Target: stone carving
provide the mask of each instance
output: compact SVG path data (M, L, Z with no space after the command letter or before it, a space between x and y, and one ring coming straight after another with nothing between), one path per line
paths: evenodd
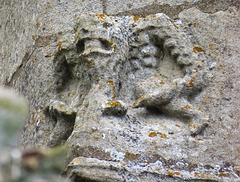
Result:
M198 123L195 129L192 128L191 134L194 136L202 131L201 123L205 126L208 124L208 116L205 115L200 111L194 108L189 101L193 97L197 95L207 84L207 77L203 70L199 69L197 65L199 59L192 54L191 43L187 40L181 34L176 31L177 27L172 28L175 25L163 27L162 22L159 26L157 17L150 17L158 23L155 25L150 25L138 22L137 28L133 31L135 35L131 38L134 39L131 52L130 50L130 64L133 62L138 62L138 64L143 65L139 68L133 67L136 75L140 75L139 71L144 72L145 75L149 74L148 79L142 78L140 82L136 87L135 94L138 98L136 102L133 103L133 107L157 108L161 112L169 117L182 119L183 120L192 120L195 124ZM166 18L165 21L169 21Z
M54 61L56 72L55 76L58 87L58 101L50 102L47 109L53 119L58 117L56 126L51 136L50 147L65 141L67 136L67 142L70 147L70 159L77 157L92 157L104 160L123 161L127 162L136 161L140 162L148 160L157 161L172 149L165 143L160 141L167 139L169 143L174 142L176 137L183 141L202 133L203 129L208 125L208 115L201 111L198 105L194 105L194 100L207 85L208 77L203 67L206 58L203 53L197 54L193 51L204 52L204 50L195 48L174 23L165 14L159 14L139 17L129 16L117 17L92 14L83 14L78 19L74 28L75 32L64 35L58 43L58 49ZM174 159L185 158L187 154L182 152L181 156L170 156ZM71 127L67 126L66 116L71 116ZM158 148L165 148L163 152L156 150L154 156L150 151Z
M49 106L45 109L47 109L47 113L49 114L51 118L53 118L56 123L55 124L53 131L51 132L50 139L48 145L51 147L53 147L57 145L64 144L72 132L76 115L76 111L73 109L69 107L64 103L59 101L56 101L52 100L51 102L50 100Z

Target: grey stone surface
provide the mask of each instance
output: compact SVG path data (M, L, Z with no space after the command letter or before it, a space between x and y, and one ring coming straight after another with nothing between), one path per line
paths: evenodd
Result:
M203 0L149 0L145 1L141 0L134 1L132 0L128 1L114 0L105 0L105 7L104 12L109 15L146 15L158 13L164 13L170 17L170 18L174 18L178 17L178 14L185 9L189 9L190 8L195 7L199 9L204 12L211 13L213 13L222 10L227 10L229 6L235 6L239 7L239 3L238 1L226 0L211 0L207 1Z
M0 56L1 62L0 71L1 73L0 78L0 84L2 85L11 80L11 76L13 75L15 71L21 68L22 62L28 60L31 55L34 48L33 45L34 44L33 35L37 31L35 24L37 20L36 1L21 1L13 0L7 1L5 0L0 2L0 11L1 15L0 26L0 41L1 47Z
M53 79L54 71L52 59L59 43L58 41L61 35L73 29L74 22L81 13L88 12L103 13L103 7L101 1L61 1L25 1L12 0L8 1L1 1L1 17L1 25L0 38L1 48L1 64L0 68L1 72L1 85L15 86L23 95L27 97L30 103L30 109L32 112L29 117L32 118L28 122L33 122L38 124L34 126L31 124L25 129L26 131L27 138L35 138L32 140L23 140L30 145L37 143L40 145L45 145L47 136L48 136L56 124L47 122L45 124L41 122L41 118L45 117L43 110L47 102L55 98L53 97L54 88ZM35 131L41 131L39 135L35 135Z
M31 112L27 121L20 140L21 146L46 146L53 147L67 142L69 149L69 163L66 174L74 180L125 181L180 181L184 180L221 181L238 181L240 176L239 139L239 63L239 6L237 1L133 1L106 1L55 1L30 3L24 0L25 5L19 6L18 1L1 2L1 10L6 17L3 21L1 41L8 43L2 49L1 84L7 84L17 89L29 99ZM33 15L20 18L18 22L29 32L25 35L19 34L18 25L10 22L9 12L15 12L14 8L24 14L27 8ZM7 40L8 30L13 30L12 34L30 37L14 44L12 39ZM15 60L13 53L17 51L21 53ZM7 65L7 58L13 67ZM108 16L100 13L110 14L116 16ZM36 25L35 29L30 25ZM94 12L89 14L83 12Z

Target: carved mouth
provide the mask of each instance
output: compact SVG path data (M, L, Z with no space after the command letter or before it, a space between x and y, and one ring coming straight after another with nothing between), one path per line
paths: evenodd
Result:
M92 39L88 40L86 39L82 39L84 40L80 40L77 44L77 52L80 53L80 56L88 56L92 54L96 54L96 53L101 55L102 53L103 55L112 54L114 52L114 48L113 48L111 43L107 40L103 39Z
M87 48L89 49L85 49L83 53L82 52L80 56L85 56L83 57L90 56L93 54L97 53L99 55L100 54L104 54L104 55L113 53L113 50L107 50L100 48Z

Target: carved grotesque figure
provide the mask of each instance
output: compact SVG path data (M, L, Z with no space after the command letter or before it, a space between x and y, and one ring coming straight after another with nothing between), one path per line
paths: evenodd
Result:
M133 29L130 44L131 48L129 58L130 64L133 64L132 69L133 78L138 80L135 90L135 95L138 100L133 103L133 107L137 108L141 107L150 108L154 108L168 117L178 119L184 121L193 122L192 135L196 135L200 131L201 125L208 122L208 116L205 115L190 103L191 98L195 97L207 84L207 76L204 70L198 69L196 63L198 62L199 58L193 55L190 42L181 35L178 31L176 25L171 26L167 25L170 21L166 18L159 23L159 19L154 16L145 19L140 19ZM152 24L143 24L149 18ZM137 63L138 67L133 65ZM143 74L145 76L138 76Z
M200 134L208 122L208 117L195 104L195 99L207 85L207 77L201 65L205 63L202 55L194 55L193 50L193 45L185 38L184 33L163 14L135 17L113 17L102 15L84 14L76 21L75 31L72 35L72 41L65 39L61 40L61 47L55 59L56 71L56 82L59 86L58 91L59 101L52 101L47 108L52 118L60 118L55 113L61 113L67 119L70 111L72 126L71 134L64 133L66 124L57 124L54 133L54 137L59 132L67 136L67 142L71 149L70 158L83 157L78 165L84 165L84 161L89 157L96 158L96 160L131 162L156 161L172 152L174 144L176 151L178 145L175 138L186 143L189 137ZM182 156L174 156L174 151L171 158L185 158L187 154L187 148L181 148ZM56 106L60 101L65 107ZM51 146L60 142L50 142ZM58 122L64 123L61 118Z

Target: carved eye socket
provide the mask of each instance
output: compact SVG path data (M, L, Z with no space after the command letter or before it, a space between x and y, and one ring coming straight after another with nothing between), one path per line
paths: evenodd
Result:
M101 45L103 49L107 50L111 50L112 49L111 44L110 42L104 39L100 39Z
M80 54L84 51L85 45L84 44L84 40L79 40L76 45L78 55L79 54Z

